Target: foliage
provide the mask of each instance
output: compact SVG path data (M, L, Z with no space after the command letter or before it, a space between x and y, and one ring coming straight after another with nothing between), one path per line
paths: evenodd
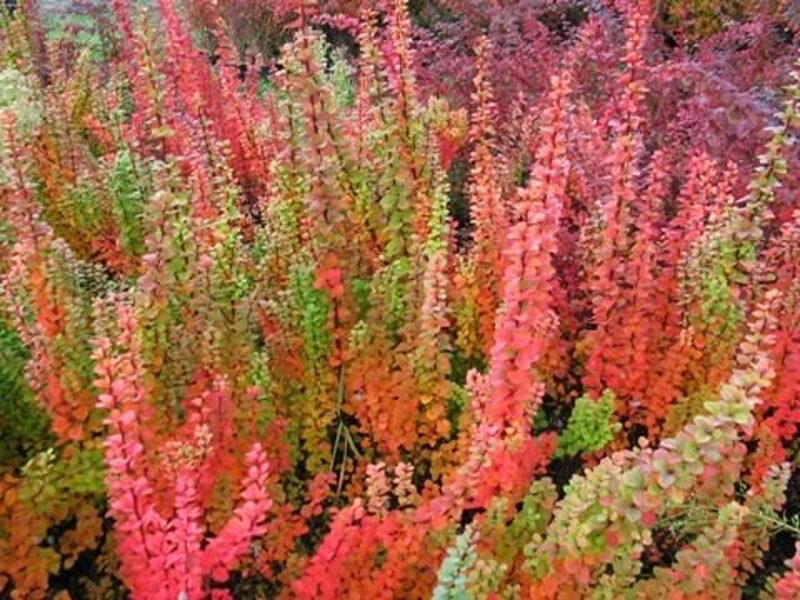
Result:
M596 400L583 396L577 399L568 421L566 428L559 438L557 455L574 455L583 452L594 452L600 450L610 443L622 427L620 423L614 422L614 396L612 392L606 391Z
M24 378L25 365L27 358L25 348L14 332L0 325L0 403L2 403L0 426L0 460L5 464L23 461L49 436L49 425L43 412L35 406L32 395Z
M800 212L797 208L800 67L786 6L669 2L404 2L185 0L76 2L59 11L29 1L0 19L0 593L12 598L524 598L737 598L759 589L767 597L794 598L800 586L795 495L800 403Z

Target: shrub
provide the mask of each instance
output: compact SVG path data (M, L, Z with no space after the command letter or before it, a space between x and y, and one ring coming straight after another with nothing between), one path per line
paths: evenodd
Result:
M149 5L113 0L113 21L78 22L102 36L65 41L29 3L3 17L0 44L0 505L0 593L13 598L429 598L738 597L755 588L788 599L797 587L798 560L784 542L796 534L793 468L798 451L800 326L796 138L800 115L800 64L790 65L797 42L780 31L768 9L742 13L740 24L694 23L689 46L661 35L656 7L643 0L612 3L450 2L293 2L245 4L271 22L265 30L233 11L243 3L159 0ZM252 43L262 59L241 64Z

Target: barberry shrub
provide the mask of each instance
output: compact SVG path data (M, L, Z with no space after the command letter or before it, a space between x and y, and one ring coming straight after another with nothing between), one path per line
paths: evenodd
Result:
M800 119L800 63L786 6L727 12L703 2L682 30L673 22L686 3L471 2L278 2L114 1L75 20L43 15L31 0L2 11L0 49L0 594L13 598L553 598L658 598L797 597L800 582L796 487L797 433L800 422L800 219L796 141Z

